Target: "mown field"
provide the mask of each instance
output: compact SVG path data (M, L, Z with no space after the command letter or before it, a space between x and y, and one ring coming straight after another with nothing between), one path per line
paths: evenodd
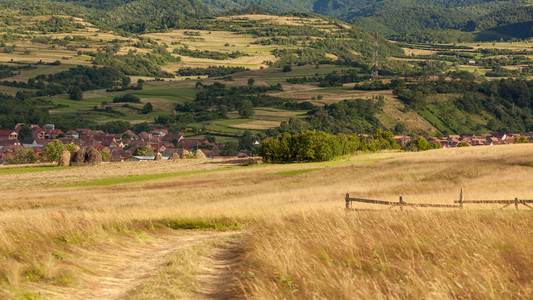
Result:
M356 206L360 211L344 213L344 195L395 201L401 194L407 202L454 203L463 187L467 199L533 199L533 147L529 145L443 149L417 153L401 152L366 153L321 163L277 165L243 165L243 161L126 162L87 167L53 169L49 167L0 169L0 183L2 195L0 202L0 296L11 298L23 297L60 298L100 287L95 284L112 267L101 262L111 259L117 264L126 264L134 256L130 249L140 248L139 252L167 250L160 268L140 279L128 297L136 299L159 298L206 298L205 286L218 286L204 277L205 269L232 267L219 289L233 276L239 283L228 292L233 297L262 298L410 298L530 298L533 294L532 232L533 216L528 208L499 210L499 206L478 207L466 206L464 210L450 209L415 209L402 211L369 205ZM170 240L187 235L192 241L197 238L203 242L169 252ZM212 256L216 251L226 251L232 258Z

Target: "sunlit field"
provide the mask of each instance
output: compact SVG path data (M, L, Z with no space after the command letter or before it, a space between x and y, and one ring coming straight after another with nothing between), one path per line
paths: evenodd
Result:
M92 262L86 256L104 260L113 253L116 261L121 257L119 249L124 249L124 264L134 255L125 250L139 247L148 252L166 248L175 237L195 233L200 244L213 239L206 249L214 249L233 233L233 249L240 258L231 264L238 284L232 291L234 297L267 298L465 298L530 298L533 292L532 228L533 212L524 205L517 211L512 207L465 205L465 209L404 209L353 204L359 211L344 212L344 199L346 192L355 197L395 201L402 195L407 202L454 204L462 187L466 199L533 199L533 145L520 145L443 149L417 153L403 152L364 153L330 162L286 165L250 164L246 161L186 160L175 162L131 162L72 168L0 168L1 201L0 206L0 295L4 297L27 295L71 296L90 295L82 292L110 266ZM166 285L150 281L137 285L132 297L166 298L171 297L195 298L204 295L201 272L194 268L210 262L201 260L203 250L192 245L195 240L192 234L186 245L193 247L166 254L161 259L172 260L173 264L149 278L165 278L172 272L181 274ZM191 257L186 262L175 258L178 252Z

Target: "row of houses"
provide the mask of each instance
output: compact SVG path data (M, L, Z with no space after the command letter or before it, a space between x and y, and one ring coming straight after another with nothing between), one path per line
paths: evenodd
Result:
M503 133L487 134L476 135L472 134L460 135L451 135L441 139L435 138L434 139L435 142L439 142L444 148L457 147L461 142L466 143L471 146L485 146L502 145L513 144L519 140L522 136L530 142L533 142L533 132L529 133L521 134L507 134Z
M97 149L110 153L110 161L123 161L129 159L134 156L135 150L139 147L151 146L155 152L159 152L164 156L170 156L174 153L181 155L182 150L193 151L201 148L208 158L215 158L220 157L220 151L225 146L212 143L205 139L191 139L185 138L181 133L169 133L167 129L152 128L150 132L142 132L137 134L129 130L119 134L109 134L99 130L93 130L85 128L80 128L64 132L54 128L53 124L48 124L42 128L37 125L30 125L32 136L25 138L20 142L19 134L24 124L17 124L14 130L0 130L0 161L3 161L8 154L12 154L22 147L30 147L37 155L43 152L47 144L55 140L59 140L64 144L74 144L82 147L89 146L93 146ZM242 157L251 156L251 152L242 152L237 156Z
M523 137L530 142L533 143L533 132L529 133L521 134L509 134L503 133L485 134L477 135L471 134L455 135L451 135L441 138L435 137L429 140L430 142L439 143L441 144L443 148L449 148L458 147L461 143L465 143L471 146L486 146L501 145L514 144L519 139ZM400 146L406 146L411 139L411 136L395 136L394 139Z

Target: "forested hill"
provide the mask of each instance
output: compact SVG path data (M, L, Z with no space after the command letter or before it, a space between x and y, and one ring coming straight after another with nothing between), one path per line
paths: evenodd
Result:
M285 1L273 0L64 0L60 1L20 0L0 0L3 6L14 8L20 8L28 14L45 15L50 13L80 16L96 24L104 25L110 28L134 32L142 32L162 30L179 27L199 16L208 16L214 13L233 11L269 11L277 13L290 11L297 12L309 12L337 18L370 31L378 31L381 35L401 41L420 42L458 42L478 40L483 41L531 37L532 33L533 15L532 0L377 0L289 0Z
M516 37L521 38L528 34L524 32L523 22L529 22L532 14L522 6L533 3L532 0L402 0L363 0L359 1L345 0L290 0L286 1L272 0L201 0L213 11L227 10L237 8L242 8L248 5L258 5L266 9L276 12L294 11L311 12L337 18L372 31L377 31L386 36L410 34L430 30L455 30L461 32L471 32L473 27L481 31L490 31L480 35L480 39L495 38L495 39ZM500 23L505 23L506 28L500 28ZM471 35L469 39L474 39L475 35ZM518 33L515 34L515 29L520 29Z
M131 27L132 23L136 27L152 27L157 29L170 19L173 19L174 23L178 20L182 20L188 17L206 16L209 12L209 8L198 0L99 0L59 1L25 0L0 0L0 3L3 7L20 10L22 14L31 15L41 15L58 14L82 17L94 23L107 26L114 29L124 27Z

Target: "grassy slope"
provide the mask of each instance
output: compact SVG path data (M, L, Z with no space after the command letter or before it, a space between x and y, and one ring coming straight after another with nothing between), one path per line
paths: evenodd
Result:
M40 173L0 175L3 196L0 202L0 249L4 262L0 266L0 294L13 295L30 290L41 290L47 286L74 284L80 278L80 269L71 266L80 265L88 271L98 271L85 264L71 247L87 247L103 239L134 236L142 232L151 233L154 228L243 228L252 234L246 245L244 271L254 275L241 279L251 297L272 298L266 294L274 289L275 296L305 298L312 292L321 297L348 293L355 288L362 297L374 293L385 297L394 293L415 298L432 293L438 298L463 294L488 298L500 294L526 297L531 294L532 261L526 254L532 250L528 239L531 217L529 212L475 212L468 206L464 212L417 210L406 212L367 212L344 215L344 194L395 201L400 194L409 202L449 203L458 198L460 187L465 189L467 199L533 198L531 158L533 148L530 144L505 146L445 149L420 153L387 152L354 156L327 163L252 166L211 173L191 172L183 176L162 177L156 180L133 182L110 186L82 186L65 189L60 185L93 180L103 177L112 181L125 175L167 173L171 170L197 171L228 166L218 161L203 163L197 161L121 163ZM454 277L462 287L455 286Z

